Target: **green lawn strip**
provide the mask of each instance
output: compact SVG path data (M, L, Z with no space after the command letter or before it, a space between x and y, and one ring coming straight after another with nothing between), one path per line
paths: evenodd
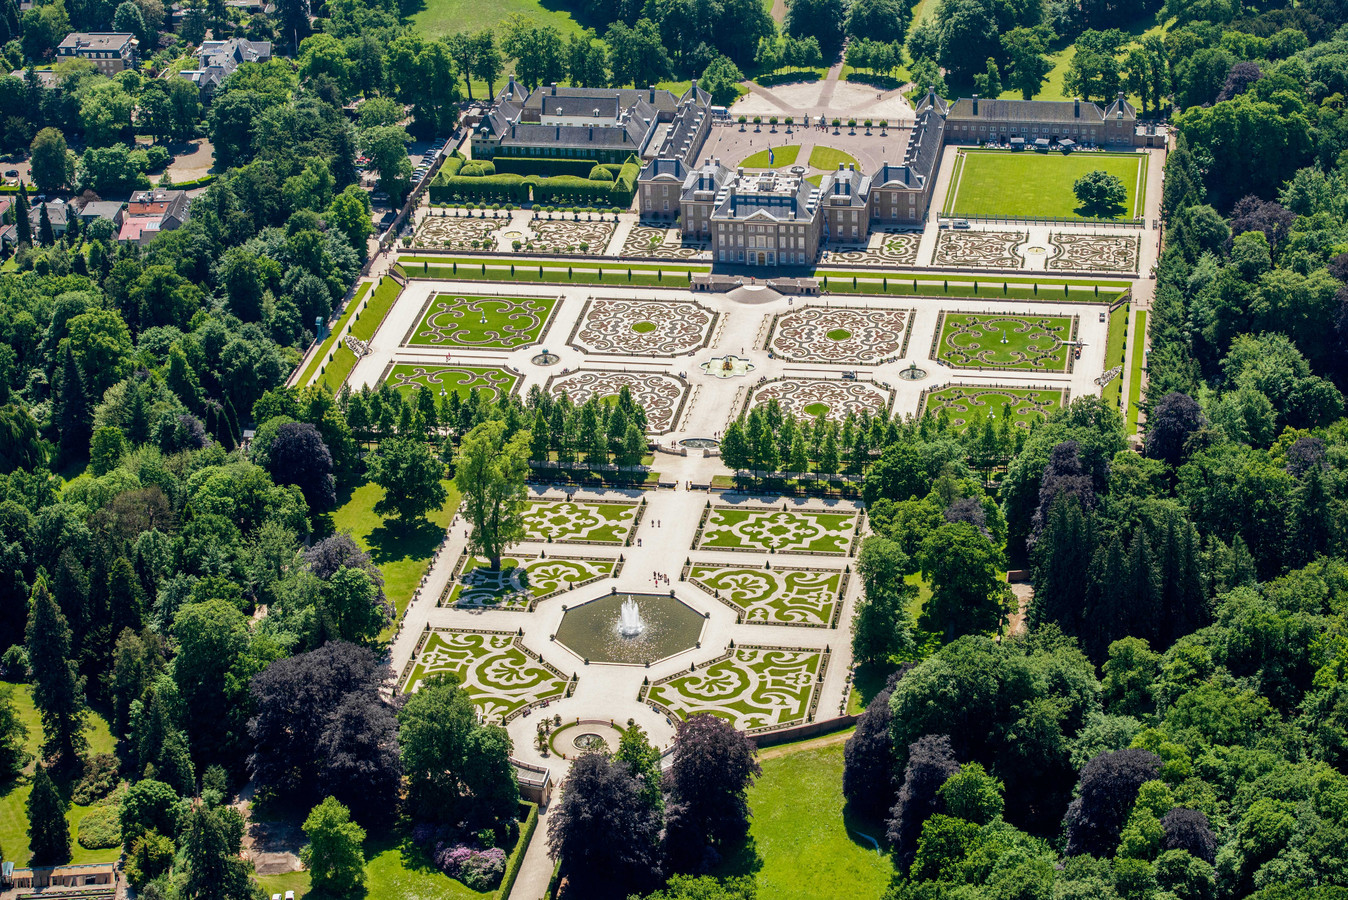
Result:
M430 365L401 363L390 367L384 381L392 383L408 399L424 386L430 389L438 398L441 391L453 390L462 399L466 399L474 388L478 389L484 400L490 401L496 399L502 391L513 392L521 379L519 375L497 367L460 365Z
M1141 398L1142 370L1146 344L1145 340L1147 316L1147 311L1138 311L1134 328L1133 351L1130 366L1128 424L1130 433L1137 433Z
M954 201L959 191L960 181L964 166L966 153L957 153L952 173L948 183L947 194L942 211L943 216L950 216Z
M1124 361L1125 343L1127 332L1129 305L1123 304L1110 313L1108 328L1104 366L1106 371L1115 366L1121 366ZM1117 408L1119 404L1122 390L1123 372L1104 387L1102 395L1103 399Z
M808 161L810 167L823 170L836 170L840 164L857 166L858 162L853 156L835 148L821 145L816 145L811 151Z
M351 330L352 336L363 341L371 340L402 291L402 286L390 276L384 276L369 303L357 319Z
M343 344L334 354L332 361L325 367L318 383L334 394L338 393L353 369L357 360L353 351Z
M441 294L432 298L407 344L417 346L499 349L508 350L536 341L552 314L557 302L556 298L529 298L463 297Z
M934 281L920 275L879 276L874 272L820 270L815 273L823 289L836 293L867 294L908 297L1003 299L1084 303L1112 303L1128 285L1086 281L1070 282L1059 280L1029 280L1005 278L945 278Z
M1098 152L1074 154L965 150L963 166L958 171L958 184L952 184L953 198L947 203L947 214L959 216L1086 219L1079 211L1072 184L1081 176L1098 169L1119 177L1128 192L1119 218L1134 218L1139 191L1139 170L1145 171L1145 155Z
M334 531L349 531L356 542L369 553L383 575L385 592L399 615L405 610L426 569L432 554L443 540L445 530L458 508L460 497L452 482L446 480L445 485L449 495L445 505L428 516L428 521L423 521L411 527L402 527L395 522L391 525L374 511L374 505L383 495L383 489L372 483L357 488L343 505L332 513ZM386 635L392 633L391 626Z
M769 160L769 150L759 151L747 157L740 162L739 166L749 169L783 168L793 165L796 161L800 149L799 145L788 144L784 146L771 148L772 161Z
M356 294L344 313L323 342L318 351L302 373L298 382L301 387L308 384L316 371L326 358L338 336L343 329L371 286L371 282L362 282L357 288Z
M499 34L502 26L510 15L519 13L533 25L556 27L564 43L569 35L581 33L582 28L566 7L534 0L505 0L490 4L475 3L470 0L427 0L415 7L418 11L410 17L414 27L428 38L437 40L462 31L475 32L492 27ZM481 97L486 93L475 84L475 96ZM497 78L496 90L502 89L501 78Z
M923 411L939 416L942 410L947 410L951 428L959 432L975 424L981 426L982 420L990 414L997 417L993 424L999 426L1005 404L1010 403L1011 423L1027 429L1062 405L1063 389L1002 388L958 383L927 394Z
M6 861L14 862L16 866L26 866L30 858L26 805L31 789L31 778L35 764L30 761L23 774L0 787L0 846L4 851ZM72 856L71 863L76 865L112 862L120 856L120 847L92 850L80 846L77 841L79 823L94 807L72 804L65 815L70 827ZM28 730L26 749L34 758L40 749L43 733L40 719L32 700L31 685L2 682L13 688L13 697L20 719ZM112 753L115 744L106 720L96 712L90 712L86 734L89 754Z
M938 358L953 366L967 368L997 368L1058 373L1066 369L1070 351L1060 342L1071 339L1072 319L1066 316L1048 317L973 314L946 312L943 318L937 353Z
M864 820L847 811L842 793L844 744L840 743L792 752L790 746L768 750L775 755L762 761L762 774L748 792L748 803L753 811L748 838L737 851L731 850L714 873L721 876L748 875L756 880L758 896L775 900L815 900L822 897L879 897L893 877L894 867L888 855L875 850L859 833L881 840L884 832L883 823Z

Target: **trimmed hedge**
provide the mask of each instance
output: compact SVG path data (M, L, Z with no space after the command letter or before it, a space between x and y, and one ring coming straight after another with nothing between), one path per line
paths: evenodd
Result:
M495 893L495 897L503 900L509 896L519 873L528 845L537 825L538 807L531 802L520 800L520 807L527 807L527 813L520 827L516 845L506 863L506 868L499 887Z
M458 175L466 160L462 153L456 150L453 154L444 159L431 186L442 184L448 179Z
M429 190L431 201L435 203L450 203L458 201L473 202L504 202L520 204L529 201L529 183L521 176L514 174L499 175L470 177L454 176L446 178L443 183L432 185Z
M607 164L601 167L614 175L614 182L591 181L587 178L567 175L544 178L537 175L522 176L512 173L480 176L444 175L454 158L449 159L429 189L430 201L436 204L472 203L506 203L521 204L529 202L531 187L533 203L544 205L594 207L609 206L623 208L631 204L640 170L638 160L633 156L623 165ZM595 168L594 163L587 163L586 175ZM461 160L454 172L459 172L464 164Z
M534 175L545 177L564 175L585 177L596 164L594 159L578 158L562 158L507 157L499 156L493 158L497 172L518 174L523 176Z

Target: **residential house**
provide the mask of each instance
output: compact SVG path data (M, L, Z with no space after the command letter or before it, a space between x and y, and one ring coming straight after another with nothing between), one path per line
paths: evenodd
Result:
M180 71L180 76L196 84L205 95L210 96L227 77L233 73L240 64L247 62L265 62L272 57L272 43L265 41L253 41L237 38L221 41L204 41L198 51L198 69Z
M57 58L81 58L94 62L101 74L112 75L136 65L139 42L131 33L96 33L73 32L66 36L57 49Z
M118 237L119 241L134 241L143 246L147 244L161 232L175 230L189 219L189 202L186 191L156 188L152 190L135 192L124 210Z

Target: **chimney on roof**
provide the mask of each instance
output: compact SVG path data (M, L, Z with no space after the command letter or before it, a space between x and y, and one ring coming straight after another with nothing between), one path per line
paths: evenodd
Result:
M652 85L648 86L649 98L648 102L654 104L655 87Z
M978 111L979 95L976 93L972 95L972 114L977 117Z
M1080 98L1074 98L1074 117L1079 119L1080 115Z
M551 95L556 97L557 91L557 82L552 82L550 88L551 86Z

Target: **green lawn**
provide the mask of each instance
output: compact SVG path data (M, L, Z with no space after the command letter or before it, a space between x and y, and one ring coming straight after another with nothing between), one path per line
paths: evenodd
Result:
M738 852L731 852L715 874L754 876L760 897L775 900L816 900L820 898L878 897L884 891L895 871L887 853L878 852L861 834L880 840L884 824L861 819L846 810L841 788L844 744L838 743L789 753L762 760L762 775L749 791L748 802L753 812L748 840ZM771 748L769 754L790 748Z
M858 162L854 157L840 150L831 147L816 145L811 151L808 162L811 168L826 170L836 170L840 164L858 166Z
M493 896L493 892L478 893L436 870L423 853L409 842L385 835L368 837L365 843L367 884L364 896L376 900L474 900ZM303 898L310 890L310 876L307 870L276 875L258 876L256 880L268 895L293 890L297 898Z
M1028 429L1062 405L1063 389L1007 388L996 388L965 384L951 385L926 395L923 408L918 415L928 411L937 416L945 412L953 430L963 430L975 425L982 429L984 420L991 414L995 417L993 425L999 428L1005 407L1009 404L1011 421L1016 426Z
M384 276L366 307L361 312L351 328L351 337L367 342L372 338L403 289L394 278ZM332 360L325 368L319 383L335 394L339 391L349 376L357 360L353 352L344 343L337 350Z
M397 364L390 369L385 380L392 383L408 400L422 387L429 387L438 399L441 391L452 391L465 400L473 389L477 389L484 400L489 402L501 395L513 392L522 377L497 367L444 365Z
M1133 349L1129 375L1129 397L1128 422L1130 434L1138 431L1138 421L1140 409L1143 362L1146 344L1145 340L1147 317L1147 311L1138 311L1136 318Z
M319 367L326 358L337 338L371 286L371 282L361 282L351 302L337 323L324 341L319 351L303 372L298 382L301 387L308 384Z
M436 294L427 300L422 316L404 343L411 345L450 348L476 348L510 350L538 341L555 310L557 298L509 298Z
M1026 218L1086 218L1073 192L1073 184L1081 176L1099 168L1119 178L1128 190L1127 199L1115 218L1139 218L1145 193L1147 157L1142 154L1092 152L1066 155L1058 153L965 150L959 155L943 215L951 216L1021 217Z
M758 151L742 160L739 165L747 169L784 168L795 164L800 149L799 145L788 145L784 146L771 148L772 158L770 162L769 157L769 150Z
M1128 322L1129 304L1123 304L1110 314L1104 366L1105 370L1122 365L1124 360L1125 342ZM1116 377L1103 389L1102 398L1117 407L1120 401L1123 381L1123 373Z
M389 524L373 510L374 505L383 495L383 489L371 483L361 486L331 515L334 531L349 531L360 546L368 551L384 577L386 594L394 604L399 615L406 608L425 571L431 555L443 540L445 530L458 508L460 497L452 482L444 482L449 494L446 504L441 509L430 513L429 520L409 529Z
M938 337L932 356L956 368L997 368L1057 373L1067 370L1071 351L1062 343L1075 337L1073 316L1024 316L975 314L943 312L939 320Z
M26 805L31 788L31 778L34 765L31 761L20 777L0 786L0 844L6 860L21 866L27 865L30 855L28 844ZM43 737L41 723L33 703L30 685L1 682L14 688L14 700L21 719L29 731L26 747L30 754L37 754ZM70 826L73 864L114 862L120 854L120 848L89 850L80 846L76 840L78 824L92 808L71 804L66 816ZM90 753L112 753L113 741L107 721L95 713L91 713L86 734ZM62 786L68 796L69 786Z
M493 27L499 42L502 25L511 14L520 13L537 25L550 25L558 29L564 41L571 35L580 33L582 28L562 4L555 2L538 2L534 0L499 0L490 4L465 0L423 0L411 7L415 11L411 17L412 23L416 28L431 37L440 38L463 31L474 32ZM498 91L502 83L498 80Z

